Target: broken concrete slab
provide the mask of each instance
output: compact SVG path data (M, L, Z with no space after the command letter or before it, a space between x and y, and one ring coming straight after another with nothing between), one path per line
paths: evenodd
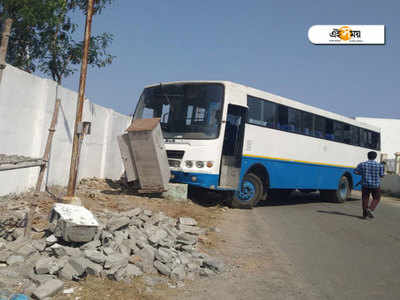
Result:
M41 285L33 292L33 296L39 299L40 300L44 299L47 297L51 297L53 296L58 292L63 289L64 285L63 281L55 279L51 279L53 280L48 280L48 281Z
M46 240L46 246L51 246L57 242L58 240L56 236L52 235L51 235L47 237Z
M157 244L162 240L168 236L168 233L162 229L158 229L152 234L150 234L148 240L153 244Z
M184 233L180 233L177 238L177 242L187 245L191 245L196 244L198 240L197 236L195 236L190 234Z
M25 260L23 256L19 255L10 255L7 259L6 264L7 262L7 265L11 266L16 264L20 264L24 262Z
M195 219L187 217L180 217L179 219L179 223L185 225L193 226L197 225L197 221Z
M99 224L97 220L91 212L84 207L75 205L56 203L52 210L50 217L50 222L55 225L53 229L53 234L67 242L87 242L92 241L97 232Z
M170 278L175 281L180 281L185 279L186 275L185 269L184 265L178 265L172 270L170 274Z
M201 235L205 233L205 230L193 225L188 225L178 224L177 228L181 231L187 233L198 235Z
M140 269L140 268L135 265L131 264L128 264L127 268L126 266L126 276L129 277L133 277L142 276L143 274L143 273Z
M213 258L206 258L203 262L203 266L204 266L216 272L222 272L225 270L225 266L223 262Z
M83 275L86 270L87 264L88 266L88 261L86 258L82 257L73 257L69 259L68 262L76 272L77 274L77 276L79 276Z
M171 274L171 269L165 264L164 264L158 260L154 261L154 267L162 274L168 276Z
M129 217L114 217L107 223L106 230L108 230L111 232L113 232L121 229L126 227L130 224L130 220L131 221Z
M70 263L66 263L63 268L59 271L58 275L60 279L68 281L70 281L78 277L80 277L79 276L78 272L74 269Z
M107 257L105 255L98 251L94 250L85 250L84 253L85 257L91 261L98 264L104 264L104 261L105 263Z
M104 268L107 269L112 269L116 267L121 268L119 267L124 267L128 264L129 258L126 256L119 254L115 254L111 256L108 256L104 264Z
M89 275L99 276L103 270L103 267L99 264L95 263L91 261L88 261L86 267L86 273Z
M188 201L188 185L186 184L168 183L167 187L167 191L166 191L162 193L162 197L168 200L179 201L184 202Z

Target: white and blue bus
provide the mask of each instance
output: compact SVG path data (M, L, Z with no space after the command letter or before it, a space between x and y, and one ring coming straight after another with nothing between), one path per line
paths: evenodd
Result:
M331 201L342 202L348 199L352 189L358 189L359 176L352 174L358 163L365 160L369 151L380 152L380 129L359 122L349 118L276 95L242 85L226 81L190 81L157 84L146 87L141 95L133 119L160 117L173 182L189 184L193 188L198 190L229 191L231 206L245 208L254 206L267 195L283 197L295 189L306 192L319 190L322 197Z

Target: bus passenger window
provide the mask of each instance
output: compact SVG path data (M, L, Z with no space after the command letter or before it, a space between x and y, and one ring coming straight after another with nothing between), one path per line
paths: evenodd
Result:
M325 137L326 139L331 140L335 140L334 132L333 121L334 120L326 119Z
M278 112L278 117L277 128L282 130L289 131L288 114L288 108L282 105L279 105Z
M306 112L302 112L302 133L308 135L314 135L314 115L310 113Z
M352 127L352 145L359 146L360 144L360 128L354 126L350 126Z
M267 124L263 121L262 114L262 100L249 96L248 97L247 101L248 109L248 122L251 124L264 126Z
M263 101L262 110L262 115L263 119L261 119L265 122L265 126L272 128L276 127L275 126L276 120L275 121L276 117L277 104L267 101Z
M367 132L365 129L360 129L360 146L363 147L368 147L368 143Z
M373 132L372 135L372 143L373 149L378 150L380 150L380 134L375 132Z
M325 136L326 119L322 117L319 116L315 116L315 136L319 138L324 138Z
M294 132L301 132L301 113L300 111L295 109L289 108L288 111L288 117L289 131Z
M338 142L344 142L344 124L340 122L334 121L333 124L333 128L334 140Z
M347 144L352 144L352 126L351 126L348 124L344 124L344 129L343 142Z

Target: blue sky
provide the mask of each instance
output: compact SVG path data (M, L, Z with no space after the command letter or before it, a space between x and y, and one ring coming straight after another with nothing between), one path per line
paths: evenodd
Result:
M161 82L180 80L230 80L348 116L358 116L392 118L400 118L400 34L399 1L292 1L250 1L222 0L184 1L180 0L162 1L131 1L115 0L113 4L93 19L93 32L109 31L116 37L110 50L117 57L111 66L101 69L89 69L87 82L86 95L94 102L125 114L131 114L145 85ZM386 24L386 45L348 46L319 46L311 44L307 38L308 27L317 24ZM63 85L74 90L78 89L79 71L74 76L65 79ZM84 16L76 16L83 24Z

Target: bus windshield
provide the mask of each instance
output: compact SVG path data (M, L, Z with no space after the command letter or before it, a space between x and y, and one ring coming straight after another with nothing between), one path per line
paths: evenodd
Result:
M160 124L163 132L164 138L189 139L213 139L218 138L221 120L224 89L222 84L207 83L203 84L192 83L188 84L175 84L161 85L144 89L140 99L133 119L154 118L161 118Z

